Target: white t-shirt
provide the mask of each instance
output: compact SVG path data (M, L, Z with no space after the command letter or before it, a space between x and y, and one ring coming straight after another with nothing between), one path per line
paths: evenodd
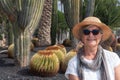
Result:
M105 56L107 64L110 77L110 80L115 80L114 69L114 68L120 64L120 59L118 55L116 53L112 52L109 51L104 49ZM83 72L85 80L102 80L100 74L100 70L94 71L91 70L84 67L83 70ZM65 73L65 77L68 78L68 75L71 74L77 76L78 76L77 71L77 56L75 56L69 61L67 69ZM93 61L94 60L89 60L85 59L87 62L92 63Z

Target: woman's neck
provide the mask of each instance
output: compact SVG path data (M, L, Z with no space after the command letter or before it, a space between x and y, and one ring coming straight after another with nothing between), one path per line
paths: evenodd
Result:
M98 47L91 47L93 48L89 47L84 47L84 55L83 56L87 59L95 59Z

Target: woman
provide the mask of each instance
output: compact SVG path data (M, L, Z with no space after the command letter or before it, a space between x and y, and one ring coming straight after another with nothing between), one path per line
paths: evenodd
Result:
M110 28L99 20L97 17L87 17L80 23L76 25L75 26L73 29L73 33L74 37L75 37L79 40L83 42L83 47L79 49L78 54L75 56L69 61L67 69L65 73L66 78L68 78L70 80L120 80L120 60L117 54L113 52L111 52L102 48L100 45L102 42L108 39L112 32Z

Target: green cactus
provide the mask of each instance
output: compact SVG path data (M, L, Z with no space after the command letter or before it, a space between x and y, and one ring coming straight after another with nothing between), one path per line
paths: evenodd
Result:
M14 58L14 44L11 44L8 48L8 57L10 58Z
M80 1L82 0L64 0L62 1L64 5L64 10L66 21L68 25L70 28L70 40L72 40L74 42L75 41L73 37L72 36L72 32L71 34L72 30L71 32L73 26L78 23L79 23L79 17L80 11L79 13L80 7Z
M57 55L58 58L60 62L60 65L63 59L64 59L65 55L61 50L59 47L55 46L50 46L45 48L47 49L45 50L50 50Z
M11 58L15 58L14 48L14 44L10 44L8 48L8 57ZM34 47L33 43L31 41L30 50L33 51Z
M44 3L44 0L0 0L0 3L3 9L8 16L9 19L12 23L14 34L13 32L14 36L14 40L15 48L14 50L15 54L15 62L21 66L19 67L25 67L29 65L30 57L29 58L30 54L30 46L29 48L31 40L31 34L32 36L34 32L37 27L38 24L41 17L42 12Z
M56 53L55 55L51 50L40 50L32 56L30 63L30 72L37 75L44 77L49 77L54 76L58 73L59 67L59 61L57 55L56 57Z
M66 56L67 51L64 45L60 44L57 44L53 46L58 47Z
M75 51L77 50L71 49L67 54L64 59L61 65L61 67L60 71L63 73L65 73L68 63L71 58L76 55L77 52Z

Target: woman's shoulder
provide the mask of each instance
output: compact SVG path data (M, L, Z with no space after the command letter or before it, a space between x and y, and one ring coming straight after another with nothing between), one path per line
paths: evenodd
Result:
M106 56L118 56L117 53L104 49L103 50Z
M70 63L75 62L73 63L77 62L77 55L73 56L69 61Z
M107 59L108 59L112 60L113 58L113 60L117 58L118 60L119 58L119 57L117 53L104 49L103 50L105 55Z
M116 66L120 64L120 58L117 54L117 53L109 51L104 49L104 53L107 61L108 63L115 67Z

